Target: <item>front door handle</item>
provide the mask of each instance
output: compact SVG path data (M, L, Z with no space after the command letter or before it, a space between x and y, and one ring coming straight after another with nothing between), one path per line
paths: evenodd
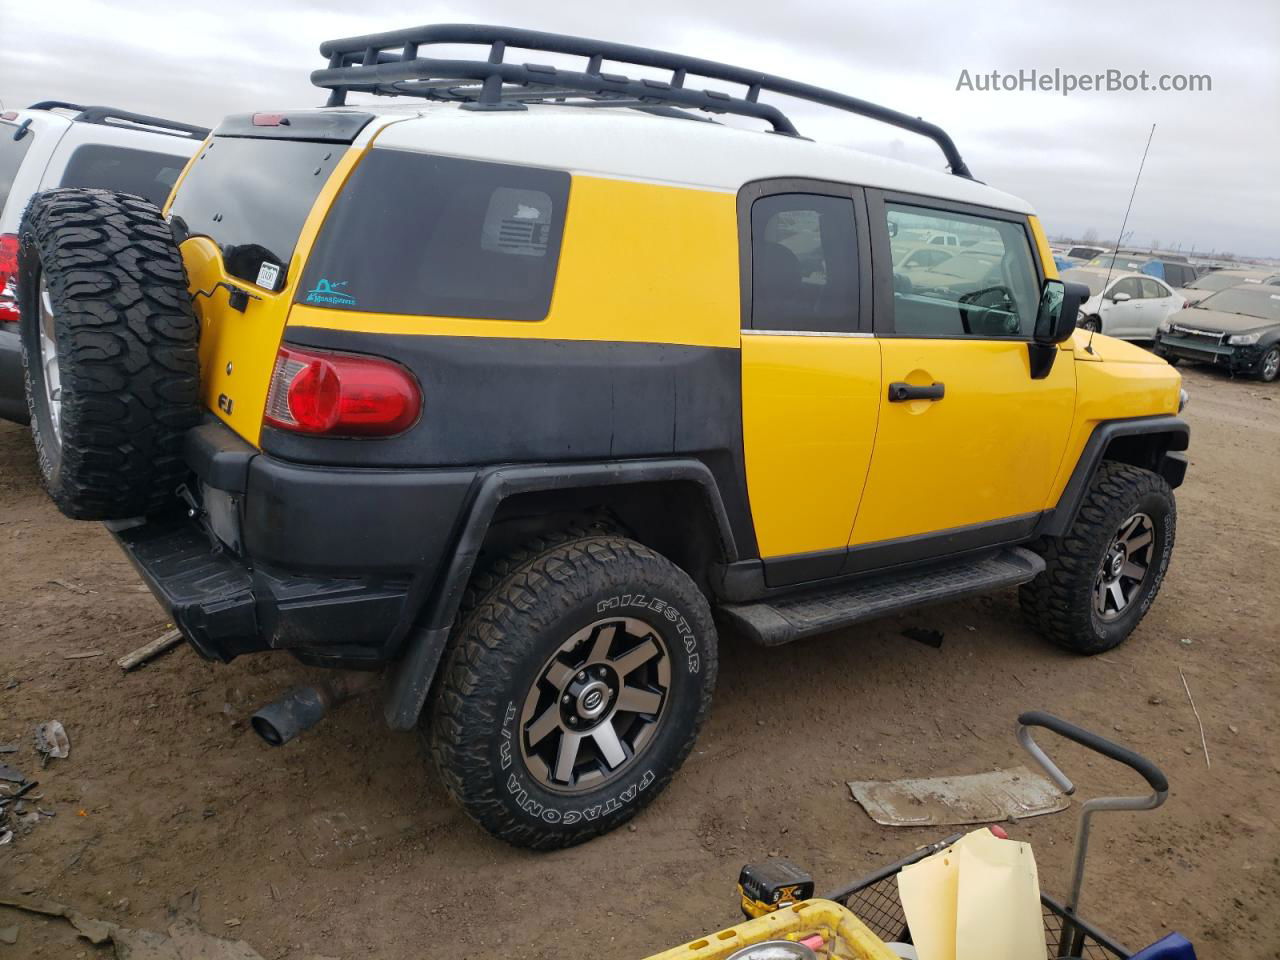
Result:
M889 385L888 398L890 402L904 402L912 400L939 400L944 397L945 387L944 383L936 382L929 386L917 386L904 382L894 382Z

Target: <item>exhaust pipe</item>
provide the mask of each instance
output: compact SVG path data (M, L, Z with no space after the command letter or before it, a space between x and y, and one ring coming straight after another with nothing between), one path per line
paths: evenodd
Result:
M331 681L310 686L293 687L282 697L264 706L252 715L250 722L253 729L270 746L281 746L317 724L326 716L329 710L365 692L376 680L376 674L339 675Z

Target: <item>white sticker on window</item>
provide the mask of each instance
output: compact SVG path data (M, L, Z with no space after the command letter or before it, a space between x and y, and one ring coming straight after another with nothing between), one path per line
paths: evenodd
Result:
M482 227L481 248L488 251L513 255L542 257L546 255L551 228L552 204L550 196L542 191L501 187L492 192Z
M275 290L275 285L280 273L280 266L276 264L268 262L263 262L257 275L256 284L261 287L271 290Z

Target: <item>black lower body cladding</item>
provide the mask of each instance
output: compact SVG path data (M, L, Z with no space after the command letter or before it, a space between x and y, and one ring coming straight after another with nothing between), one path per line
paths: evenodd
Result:
M410 369L422 385L425 406L421 421L403 435L374 443L316 437L263 429L263 452L298 464L350 465L368 468L523 463L602 462L638 458L684 456L703 461L714 476L739 552L750 557L757 546L747 500L741 429L741 359L738 349L651 343L371 334L290 326L285 341L298 346L391 357Z

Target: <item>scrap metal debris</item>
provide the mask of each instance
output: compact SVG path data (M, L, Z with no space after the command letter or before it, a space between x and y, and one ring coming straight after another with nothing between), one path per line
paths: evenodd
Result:
M63 759L69 755L70 747L69 738L62 724L57 719L38 725L35 731L35 741L37 750L44 755L44 763L49 759Z
M908 826L958 824L979 824L1022 819L1061 811L1069 807L1069 800L1048 780L1023 766L1010 769L970 775L889 781L849 781L848 785L854 798L877 823L888 826Z
M916 627L908 627L902 631L902 635L906 637L936 649L942 646L944 635L940 630Z
M116 960L265 960L243 940L229 940L206 933L188 918L180 919L169 925L167 932L128 928L112 923L95 919L58 902L23 896L0 896L0 904L31 913L64 918L84 937L96 946L112 943Z
M81 595L87 595L96 593L96 591L77 584L61 579L52 579L49 583L60 586L74 593Z
M160 654L177 646L183 641L183 635L179 630L173 629L161 635L154 640L119 658L117 662L120 667L127 672L154 658Z

